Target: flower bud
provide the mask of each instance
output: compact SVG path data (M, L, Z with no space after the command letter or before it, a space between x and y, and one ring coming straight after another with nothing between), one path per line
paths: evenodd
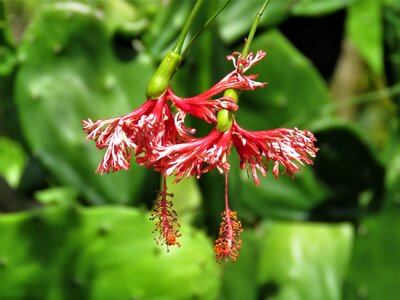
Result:
M147 87L146 92L146 97L152 99L156 99L163 95L167 90L169 86L171 79L179 65L181 63L182 57L177 53L170 51L165 56L158 67L151 79Z
M220 111L219 111L217 115L217 126L218 131L223 132L225 132L231 129L233 123L234 117L234 112L225 109ZM234 103L238 103L240 92L239 90L233 89L229 88L231 89L227 89L224 93L224 97L228 97L232 99Z
M232 128L234 116L232 111L226 110L225 109L220 111L219 111L217 115L217 130L220 132L225 132Z

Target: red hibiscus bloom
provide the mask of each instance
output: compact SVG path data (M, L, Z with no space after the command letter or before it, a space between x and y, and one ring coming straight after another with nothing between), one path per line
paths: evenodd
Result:
M264 177L269 167L268 162L273 160L273 173L277 179L279 175L279 164L284 167L283 173L287 173L291 176L301 169L298 165L312 164L310 157L315 157L317 149L314 144L316 139L312 133L306 130L278 128L273 130L259 131L247 131L243 129L234 121L232 128L225 132L220 132L215 128L204 138L193 138L189 141L184 143L168 145L158 147L153 156L154 160L150 162L145 158L138 158L137 162L154 168L167 176L175 174L177 181L184 177L195 176L200 179L201 174L216 168L221 173L228 171L230 166L227 159L232 143L240 156L240 167L250 169L256 186L260 184L257 169Z
M91 139L95 141L98 149L106 148L106 152L96 171L102 174L122 169L129 170L132 153L151 157L155 149L166 145L177 144L192 140L191 135L194 131L184 127L184 117L188 113L209 123L213 123L217 121L215 114L222 109L237 110L237 105L233 103L229 97L223 97L212 101L211 98L227 89L232 88L240 90L251 90L257 87L261 87L265 84L254 81L256 75L245 76L238 66L237 61L242 60L234 57L235 53L227 58L234 61L235 69L207 91L194 97L188 98L181 98L174 94L170 88L161 96L157 99L148 99L142 106L126 115L110 119L93 121L89 119L82 122L84 131L87 135L86 139ZM252 54L245 60L245 71L266 55L260 50L254 58ZM172 112L168 103L177 107L177 113ZM141 157L138 161L144 161Z

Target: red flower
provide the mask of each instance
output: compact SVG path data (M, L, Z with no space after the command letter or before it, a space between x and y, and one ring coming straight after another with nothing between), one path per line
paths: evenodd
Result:
M315 138L309 130L288 129L282 128L253 132L242 129L235 120L228 122L226 127L216 127L206 136L201 138L193 137L195 130L186 128L184 120L187 113L208 123L217 123L216 113L221 110L236 111L238 107L229 96L211 100L211 98L228 89L243 90L253 90L266 84L255 81L258 75L244 75L251 67L267 55L261 50L255 54L251 53L245 58L240 57L240 53L236 52L226 58L233 61L235 69L207 91L192 98L181 98L174 94L170 88L157 99L148 99L142 106L125 116L92 122L90 119L83 121L84 130L88 135L86 139L94 140L98 149L106 148L105 154L96 171L102 173L129 169L132 154L136 155L136 162L161 172L164 178L164 185L156 200L152 219L157 221L155 231L158 231L157 242L168 246L180 245L177 239L181 236L175 212L172 208L172 201L168 199L172 194L167 193L165 176L176 175L176 181L192 176L200 178L203 173L216 169L221 173L225 173L225 210L222 214L222 222L215 249L218 261L235 261L241 246L240 235L242 231L241 223L237 219L236 212L230 210L228 203L228 172L230 168L228 158L233 144L240 158L240 167L251 171L255 184L260 184L258 171L264 177L269 167L268 162L273 162L272 172L277 179L280 173L279 166L283 167L282 173L286 173L292 177L299 170L301 165L313 163L310 157L315 157L318 148L314 146ZM176 106L176 112L171 111L171 106Z
M260 50L254 58L252 53L246 59L234 58L240 53L234 53L226 58L234 61L235 69L207 91L194 97L188 98L181 98L174 94L170 88L161 96L154 100L149 99L141 106L127 115L109 119L93 121L89 119L82 122L84 131L89 136L85 138L95 140L98 149L108 148L96 171L102 174L123 169L127 170L130 166L130 160L133 152L137 155L143 154L138 159L142 164L151 160L154 150L165 145L172 145L193 140L190 135L195 131L184 127L184 120L186 112L209 123L218 122L215 115L220 109L237 110L238 106L232 102L230 98L226 97L211 100L209 99L229 88L241 90L252 90L257 87L263 87L264 83L255 82L256 75L242 75L247 70L266 55ZM177 107L177 113L172 113L168 102Z
M154 149L152 158L146 157L141 157L137 158L137 162L148 167L154 167L156 171L161 171L166 177L174 173L178 181L183 177L197 176L199 179L201 174L216 168L217 168L221 174L224 170L229 170L229 165L227 158L231 145L231 131L221 133L214 128L205 138L192 138L192 140L185 143L165 145Z
M173 94L170 88L165 94L158 99L154 100L148 100L140 107L127 115L104 120L97 120L94 122L90 119L82 121L84 132L89 135L85 138L95 140L98 149L108 148L96 171L102 174L106 172L117 171L121 169L129 170L131 157L134 150L135 155L150 153L158 146L168 144L173 144L185 141L191 140L189 134L193 134L195 130L190 130L184 126L184 118L186 113L189 113L208 122L215 122L215 112L222 109L236 110L238 106L228 99L209 100L202 98L181 98ZM169 100L178 107L178 113L174 114L168 105ZM195 102L199 99L199 103Z
M240 165L241 169L245 168L250 169L254 180L255 184L259 185L257 170L265 177L268 167L268 162L273 160L273 173L277 179L279 175L279 163L285 168L283 172L293 177L294 173L300 170L299 165L310 164L314 164L310 157L315 157L318 148L315 147L314 143L316 139L310 131L306 130L280 128L271 130L253 132L244 130L234 121L232 139L233 143L240 157Z
M193 138L190 141L174 145L159 146L156 150L157 154L153 156L153 161L150 162L143 158L138 158L137 162L152 167L166 175L176 174L177 181L184 177L195 176L199 178L201 174L209 171L215 168L221 173L228 171L230 166L227 158L229 155L232 143L240 156L240 168L250 168L255 184L259 186L259 181L257 170L265 177L268 167L268 161L274 161L273 172L276 178L279 174L279 163L286 169L282 172L293 176L293 174L300 170L299 165L309 164L313 163L310 157L315 157L315 153L319 149L314 146L315 137L309 130L287 129L281 128L272 130L251 132L243 129L234 121L232 128L225 132L220 132L214 128L206 137L200 138Z
M100 149L107 148L106 152L96 171L102 174L106 172L115 171L122 169L128 170L130 166L130 160L133 149L136 155L155 145L162 142L163 139L177 140L181 136L184 141L185 136L180 134L185 130L178 130L173 117L165 100L165 96L155 100L148 100L140 107L127 115L115 118L104 120L98 120L94 122L89 119L82 122L84 130L88 135L85 139L91 139L96 141L96 146Z

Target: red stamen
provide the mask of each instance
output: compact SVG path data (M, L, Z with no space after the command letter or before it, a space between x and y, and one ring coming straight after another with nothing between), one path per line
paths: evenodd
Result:
M239 250L242 246L242 242L240 239L240 235L242 232L242 226L240 221L237 221L237 216L236 211L230 211L228 203L228 172L225 172L225 210L222 214L222 220L218 238L215 242L214 250L216 253L216 258L219 263L224 260L227 264L230 258L234 263L239 255Z
M157 220L155 230L154 228L153 233L158 231L158 235L155 239L157 244L167 246L167 251L169 251L169 246L173 246L175 245L180 246L180 243L176 240L182 235L179 232L180 223L179 225L177 218L177 214L175 210L172 209L173 205L172 201L167 199L167 197L173 197L173 194L167 193L166 182L166 178L164 175L163 182L163 189L158 195L154 205L153 212L150 219L153 220Z

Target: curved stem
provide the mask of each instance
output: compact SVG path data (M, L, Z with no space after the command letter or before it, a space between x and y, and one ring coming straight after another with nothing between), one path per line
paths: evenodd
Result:
M247 38L242 52L241 57L245 59L249 52L251 43L252 43L257 28L262 15L270 0L266 0L261 8L258 12L255 17ZM230 129L232 126L234 118L234 112L226 110L220 110L217 115L218 122L217 123L217 128L220 132L224 132ZM236 104L238 103L239 99L241 93L240 90L234 89L227 89L224 94L225 97L229 97L233 99Z
M200 7L202 4L203 0L197 0L189 16L186 21L182 30L178 38L177 42L172 51L176 53L180 54L185 40L187 34L192 23L194 18L198 12Z
M188 52L191 48L197 39L201 34L214 20L219 14L231 1L232 0L226 0L224 4L209 18L203 26L190 40L187 45L182 54L182 59L184 59Z
M256 15L251 28L248 35L244 48L241 55L243 58L247 56L249 52L250 46L252 42L260 20L262 15L270 0L266 0L261 8Z
M228 173L229 172L225 171L225 209L227 213L230 211L229 207L228 186Z

